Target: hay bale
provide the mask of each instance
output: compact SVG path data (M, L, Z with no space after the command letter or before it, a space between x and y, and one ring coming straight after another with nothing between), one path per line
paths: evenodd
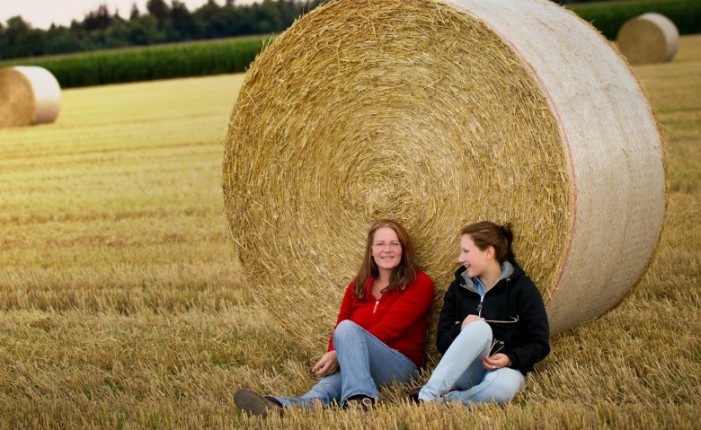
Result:
M628 60L632 64L657 63L671 61L677 52L679 40L679 31L673 22L665 16L657 13L646 13L625 22L618 32L616 42L620 51Z
M54 122L58 116L60 109L60 100L61 90L58 81L48 70L35 66L18 66L0 69L0 128L9 127L20 127L35 124L41 124Z
M661 135L646 98L627 65L595 29L568 11L548 1L524 0L463 1L399 0L338 0L306 14L258 56L248 72L231 116L223 163L223 186L227 219L242 263L260 299L296 337L322 346L337 310L343 289L359 265L367 227L378 217L396 218L405 224L416 242L418 263L433 277L439 290L447 288L456 265L460 227L479 219L513 222L516 235L515 252L544 294L554 334L600 315L617 304L640 278L649 263L660 236L665 206L665 178Z

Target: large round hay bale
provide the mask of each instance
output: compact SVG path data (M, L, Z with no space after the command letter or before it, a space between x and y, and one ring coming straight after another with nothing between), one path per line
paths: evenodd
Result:
M60 109L61 88L58 82L51 72L41 67L35 66L18 66L0 69L0 128L9 127L20 127L35 124L41 124L54 122L58 116Z
M625 22L618 32L616 42L620 51L628 60L632 64L657 63L671 61L677 52L679 40L679 31L673 22L665 16L657 13L646 13Z
M451 280L456 264L460 227L481 219L514 223L518 259L544 293L553 333L598 316L615 306L641 277L651 259L660 236L665 206L665 177L661 136L651 109L638 82L623 59L596 30L570 12L546 0L386 0L338 0L306 14L262 52L249 69L231 116L223 163L223 185L226 213L240 259L261 301L300 339L312 339L317 348L329 333L344 288L359 266L367 227L378 217L391 217L405 223L416 243L419 264L431 275L442 292Z

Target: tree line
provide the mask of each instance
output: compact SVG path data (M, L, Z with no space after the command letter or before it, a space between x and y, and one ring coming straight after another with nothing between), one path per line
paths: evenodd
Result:
M278 33L290 26L297 17L315 8L326 0L267 0L249 5L236 5L234 0L225 0L223 6L212 0L191 12L184 3L174 0L169 4L164 0L147 0L145 12L133 4L128 16L122 16L119 10L111 12L105 4L85 15L83 21L73 20L69 26L52 25L48 30L35 29L20 16L9 18L4 26L0 22L0 59L32 57L115 48L150 45L162 43L221 38L246 35Z
M47 30L35 29L20 16L12 17L4 24L0 23L0 59L11 59L136 46L154 45L164 43L278 33L283 31L293 23L296 18L330 0L267 0L249 5L236 5L234 0L224 0L223 6L212 0L191 12L180 0L148 0L143 12L134 3L126 17L118 10L111 12L105 4L85 15L83 21L73 20L68 27L53 25ZM611 2L606 0L551 0L562 5L573 5L575 11L596 25L609 38L613 38L624 19L630 18L633 11L658 11L673 19L683 34L699 32L699 0L632 0ZM584 3L602 3L602 7L577 10Z

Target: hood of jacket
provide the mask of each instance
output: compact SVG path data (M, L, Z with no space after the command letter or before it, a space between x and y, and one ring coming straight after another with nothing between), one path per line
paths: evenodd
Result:
M473 278L468 277L467 270L464 266L460 266L455 273L455 278L461 287L473 292L479 294L474 281ZM524 273L515 261L510 261L506 260L501 265L501 279L516 279Z

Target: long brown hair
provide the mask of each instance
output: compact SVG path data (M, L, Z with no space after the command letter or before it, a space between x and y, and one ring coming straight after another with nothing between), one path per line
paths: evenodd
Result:
M489 221L481 221L468 225L462 229L461 235L469 235L476 247L483 251L490 246L494 247L496 259L500 264L508 260L514 261L515 256L512 250L513 234L511 224L498 225Z
M410 283L416 280L416 268L414 260L414 249L413 244L407 231L401 224L396 221L388 219L382 219L375 222L368 231L364 255L362 263L354 281L354 295L359 298L365 299L365 288L367 283L370 278L377 278L379 275L379 270L372 256L372 248L375 232L381 228L389 228L395 231L402 248L402 256L399 264L392 272L389 285L385 291L403 290Z

